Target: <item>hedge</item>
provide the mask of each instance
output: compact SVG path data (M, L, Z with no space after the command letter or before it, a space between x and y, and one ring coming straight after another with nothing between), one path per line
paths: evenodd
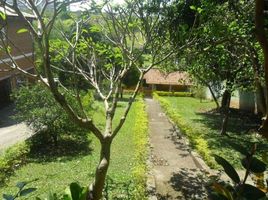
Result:
M193 93L189 92L171 92L159 91L155 91L153 92L159 96L167 96L182 97L193 97Z
M142 99L138 97L138 101L133 105L133 109L135 110L136 116L134 124L134 128L135 156L135 165L132 171L133 178L134 184L134 190L132 194L132 198L135 199L144 200L142 199L147 199L146 190L146 182L147 164L146 164L148 157L148 121L147 114L145 109L145 105Z

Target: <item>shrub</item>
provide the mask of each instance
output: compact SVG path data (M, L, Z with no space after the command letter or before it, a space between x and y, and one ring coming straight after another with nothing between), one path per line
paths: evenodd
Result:
M153 92L155 93L159 96L168 96L183 97L191 97L194 95L190 92L172 92L158 91Z
M8 176L9 175L13 173L13 171L22 165L25 164L26 160L26 157L29 151L29 146L25 143L27 142L21 142L23 143L19 143L5 150L3 154L0 157L0 185L4 183Z
M36 132L40 132L41 131L43 135L43 139L47 138L48 142L51 139L54 144L57 145L58 137L62 134L67 134L80 133L84 131L74 123L70 123L69 117L56 102L49 91L45 88L39 84L35 85L22 87L13 94L14 99L17 113L15 118L19 120L24 121ZM80 111L79 107L76 100L71 97L71 95L66 95L69 100L73 103L73 109L78 112ZM84 96L84 102L88 102L90 105L92 100L92 96L93 95L89 94Z
M200 99L200 101L203 101L201 100L206 99L207 95L206 97L206 88L204 86L198 85L199 86L195 86L193 89L193 96L196 98Z

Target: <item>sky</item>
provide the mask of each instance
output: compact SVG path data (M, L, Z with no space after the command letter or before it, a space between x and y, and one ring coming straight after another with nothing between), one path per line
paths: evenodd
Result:
M70 7L71 11L75 11L84 10L88 8L88 3L84 2L82 4L78 3L72 4ZM117 4L121 4L125 1L123 0L112 0L113 3ZM90 2L90 1L91 0L87 1ZM98 0L95 1L98 2Z

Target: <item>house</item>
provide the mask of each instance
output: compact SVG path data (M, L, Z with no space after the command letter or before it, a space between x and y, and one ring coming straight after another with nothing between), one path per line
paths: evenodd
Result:
M177 92L181 91L182 92L190 91L190 87L192 86L192 83L188 74L189 73L177 71L165 74L158 69L150 69L144 76L143 84L142 87L144 91L155 91L153 90L162 91Z
M8 45L10 48L10 53L14 59L22 69L30 72L34 72L34 48L33 41L29 32L18 33L18 30L26 29L26 25L20 17L16 13L14 10L5 7L0 7L0 13L5 14L6 18L0 17L0 38L2 38L0 41L0 46ZM16 88L22 83L26 81L31 81L16 70L11 70L9 66L12 64L10 57L3 49L0 52L0 107L10 102L10 95L12 91ZM32 15L24 13L26 17L30 20L34 20L35 17Z

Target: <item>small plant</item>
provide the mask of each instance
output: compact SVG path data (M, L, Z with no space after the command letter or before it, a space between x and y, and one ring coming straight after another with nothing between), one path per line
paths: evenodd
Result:
M255 144L252 146L250 151L236 144L231 144L235 150L239 151L245 157L241 161L242 166L245 168L245 175L243 179L240 178L237 172L231 164L226 160L218 155L214 155L216 162L223 167L224 171L233 182L233 185L223 182L217 182L213 183L213 187L214 191L218 194L216 195L216 199L237 200L243 199L244 200L254 200L263 199L267 196L263 191L256 187L252 185L246 183L247 180L250 173L264 173L266 169L266 164L260 160L254 157L257 149L257 145Z
M16 185L17 189L18 187L18 192L14 195L7 194L3 194L3 199L6 200L14 200L24 196L26 196L31 193L35 191L36 191L37 188L34 188L30 187L26 188L27 184L31 183L29 182L18 182Z
M50 191L45 199L46 200L86 200L88 192L88 188L84 187L82 187L77 183L73 182L75 183L71 183L65 190L63 194L52 193ZM3 194L3 199L6 200L13 200L17 199L21 197L24 197L37 190L37 188L31 188L33 187L25 188L27 184L31 183L29 182L18 182L16 185L16 186L19 190L15 195L5 194ZM42 199L38 197L34 198L37 200L41 200Z
M87 198L88 192L88 188L86 187L82 187L77 183L74 182L69 185L64 192L64 194L61 194L59 195L55 193L49 193L47 198L44 200L86 200ZM36 198L37 200L41 200L40 198Z

